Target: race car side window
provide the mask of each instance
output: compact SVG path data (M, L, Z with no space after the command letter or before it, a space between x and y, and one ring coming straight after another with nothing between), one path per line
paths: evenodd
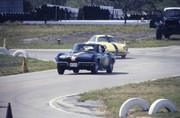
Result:
M105 50L104 46L101 46L103 54L105 51Z
M105 51L104 47L103 46L99 46L99 53L104 53Z

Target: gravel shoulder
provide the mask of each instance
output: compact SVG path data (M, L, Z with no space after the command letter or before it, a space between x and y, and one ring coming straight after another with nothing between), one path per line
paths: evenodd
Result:
M57 42L56 38L57 39L62 39L62 42L70 42L74 40L89 39L94 35L99 34L106 34L115 36L117 39L122 41L125 40L142 40L146 39L150 37L154 37L155 36L154 32L138 33L128 33L112 32L92 32L86 33L82 32L84 33L75 33L71 35L54 36L50 36L38 38L34 38L22 39L20 40L24 43L42 43Z

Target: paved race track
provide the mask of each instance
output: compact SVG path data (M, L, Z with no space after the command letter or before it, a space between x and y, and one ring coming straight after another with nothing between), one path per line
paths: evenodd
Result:
M135 83L149 80L153 80L177 75L180 75L180 68L179 70L180 62L180 46L169 46L171 47L151 48L129 49L130 54L128 55L126 59L117 59L115 64L113 74L106 74L105 71L100 71L99 74L93 75L88 71L82 71L81 70L79 74L75 74L71 71L65 71L65 75L58 75L56 70L51 70L39 72L30 73L8 76L0 77L0 118L5 118L7 109L8 102L12 103L11 104L13 116L15 118L95 118L95 116L88 116L81 114L73 114L56 110L49 106L49 101L57 97L64 96L72 94L80 93L91 90L100 89L105 87L109 87L122 85L130 83ZM47 50L46 53L41 53L44 51L36 50L28 50L30 57L36 55L37 58L47 60L54 60L54 56L58 52L54 50Z

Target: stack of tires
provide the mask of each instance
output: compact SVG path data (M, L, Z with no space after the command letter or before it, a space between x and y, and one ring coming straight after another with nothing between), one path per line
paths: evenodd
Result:
M36 16L36 20L43 21L41 20L45 21L50 20L50 21L55 20L55 21L60 20L69 20L71 18L70 13L67 9L62 9L58 7L54 6L55 7L49 7L46 5L44 5L40 8L36 8L36 14L35 12Z
M79 9L78 18L78 20L109 20L110 19L110 15L109 10L105 9L102 9L98 6L84 6L84 7Z
M48 7L47 5L43 5L40 7L34 9L36 10L29 13L1 13L0 16L0 23L2 23L8 21L14 22L17 21L49 21L47 20L52 21L65 20L69 20L71 18L70 13L67 9L62 9L58 7Z

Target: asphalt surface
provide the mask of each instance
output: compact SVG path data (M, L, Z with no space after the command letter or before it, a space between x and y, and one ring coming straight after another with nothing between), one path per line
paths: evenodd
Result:
M75 74L71 71L65 71L65 75L58 75L56 70L52 70L30 73L8 76L0 77L0 118L5 118L7 109L8 102L12 103L11 104L12 112L14 118L73 118L95 118L95 116L80 114L71 113L60 110L54 109L48 102L59 97L77 94L92 90L101 89L101 88L118 86L130 83L138 83L144 81L180 75L180 68L179 70L180 62L180 46L168 46L170 47L152 48L148 48L130 49L129 52L130 52L126 59L117 58L116 62L114 66L114 70L112 74L106 74L105 71L100 71L99 74L93 75L88 71L82 71L81 70L79 74ZM50 60L54 60L55 55L59 52L70 51L68 50L27 50L30 56L35 56L39 59ZM12 54L15 50L11 50Z

